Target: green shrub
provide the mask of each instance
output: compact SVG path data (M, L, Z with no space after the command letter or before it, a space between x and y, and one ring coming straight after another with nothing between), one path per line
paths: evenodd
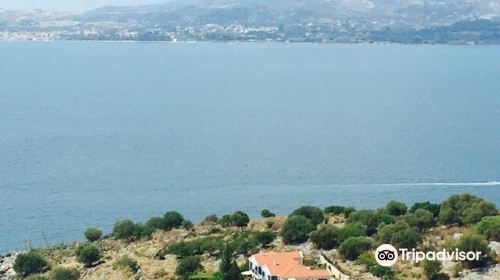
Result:
M329 206L324 209L324 213L329 214L339 215L343 213L344 213L345 207L341 206L334 205L330 206Z
M68 268L57 268L53 271L52 271L50 279L53 280L78 280L80 277L80 273L77 271L79 270Z
M240 227L246 227L249 222L249 216L245 213L241 211L237 211L231 215L223 215L219 222L221 224L225 227L233 226Z
M342 243L341 244L338 249L340 254L346 259L349 260L353 261L357 259L361 254L371 249L372 247L372 241L369 239L365 237L350 237Z
M261 211L261 216L264 218L275 217L276 215L269 210L267 209L265 209Z
M309 233L313 231L315 228L311 221L303 216L290 216L285 222L282 228L280 233L283 238L283 241L288 244L296 244L301 243L307 241Z
M215 224L219 223L219 219L218 219L217 215L211 214L213 215L210 215L204 218L202 222L204 224Z
M155 229L161 229L163 228L164 220L162 217L151 217L150 220L149 218L145 224L145 227L147 227Z
M231 249L231 251L236 253L237 254L248 254L249 252L253 252L257 247L259 244L255 238L250 236L249 232L245 232L236 236L229 242L227 247Z
M137 261L127 256L122 256L113 263L113 267L116 268L121 268L126 269L134 273L136 273L140 268L140 267L137 262Z
M390 215L395 216L400 216L406 214L407 211L407 207L404 203L395 201L390 201L386 206L387 213Z
M409 210L410 213L414 213L417 209L423 209L428 211L432 213L435 218L439 217L440 209L441 205L439 204L435 204L428 201L426 202L421 202L423 203L418 202L413 205Z
M489 247L488 248L488 243L484 236L475 234L465 234L460 240L457 247L460 251L469 252L467 251L477 252L481 252L479 260L471 260L473 261L466 260L462 262L466 268L475 268L484 267L488 265L491 259L491 251Z
M360 223L350 223L352 224L347 224L342 228L340 229L338 237L338 242L341 243L350 237L365 236L366 236L366 231L367 227L364 225Z
M35 275L33 276L31 276L24 279L28 280L50 280L48 276L42 275Z
M394 224L384 225L381 226L377 234L377 239L382 243L388 243L398 248L414 248L422 241L422 237L418 230L409 226L405 221L399 221Z
M274 233L270 231L264 231L262 232L256 232L254 235L255 240L260 244L263 245L267 245L274 241L274 240L276 237L275 233Z
M167 254L173 254L180 258L183 258L188 256L199 255L207 253L213 255L223 247L224 243L221 237L214 237L210 236L210 237L201 238L189 241L174 242L170 244L161 250L157 253L156 257L161 259Z
M192 223L190 220L184 220L182 223L182 227L187 230L192 230L194 227L193 221Z
M140 239L145 237L149 237L154 233L154 228L142 225L143 224L137 224L129 220L121 220L116 223L113 227L112 234L115 238L119 239L132 241Z
M486 216L494 216L498 214L498 212L495 205L480 198L469 194L463 194L459 195L453 195L441 204L439 219L442 224L452 224L456 223L461 225L465 224L466 225L476 223Z
M390 245L391 244L399 248L415 248L423 241L422 236L419 231L415 228L408 228L404 230L396 232L393 236L392 236Z
M363 253L357 257L356 262L357 265L363 265L369 271L370 268L376 265L377 265L377 263L374 257L374 254L370 252L365 252Z
M376 266L372 266L369 270L371 274L382 279L386 280L390 280L394 279L395 272L394 274L394 272L391 268L378 265L374 265Z
M349 217L351 213L355 212L357 210L353 207L346 207L343 212L344 216L347 218Z
M442 265L440 261L432 260L424 260L420 265L422 268L427 279L432 280L438 274L439 274L442 268Z
M224 215L220 218L219 222L222 226L227 227L229 227L233 225L232 219L231 215L227 214L225 215Z
M163 221L161 229L166 230L170 230L173 228L180 228L184 220L184 217L179 213L175 211L169 211L171 212L166 212L163 217Z
M231 217L232 225L239 227L246 227L249 222L249 216L245 213L241 211L236 211Z
M478 233L487 237L489 240L500 241L500 216L498 215L496 216L491 216L483 217L480 222L476 225L475 230Z
M404 216L404 219L409 225L413 227L417 227L420 231L423 231L432 227L435 226L436 222L434 217L432 213L430 211L423 209L418 209L413 213L409 213Z
M34 251L31 251L27 253L19 254L16 259L13 267L15 272L25 277L34 274L45 272L48 268L48 262L38 253Z
M360 210L354 212L350 214L347 220L347 224L354 223L358 223L362 224L366 226L366 234L370 236L377 232L378 226L383 223L388 224L394 223L394 217L391 216L385 213L372 210Z
M450 278L450 276L444 273L438 273L434 275L431 279L432 280L449 280Z
M189 276L202 269L201 262L201 260L199 256L189 256L184 258L179 261L176 270L176 274L180 276L183 279L189 279Z
M197 245L192 241L190 242L186 242L183 241L179 242L175 242L170 244L163 249L158 252L157 256L161 259L167 254L173 254L180 258L181 258L193 255L201 254L201 250L200 250L198 245Z
M323 222L324 220L324 214L323 212L320 208L311 206L304 206L294 210L290 215L291 216L302 216L310 220L313 225L317 225Z
M311 233L310 238L311 240L318 248L328 250L335 248L338 244L339 229L335 226L329 225L323 225L318 229L312 232Z
M85 232L84 234L87 240L91 242L93 242L99 240L102 236L102 230L99 228L88 228Z
M221 274L221 280L239 280L243 279L241 272L236 262L232 259L231 254L232 250L228 247L224 247L222 250L220 266L219 264L219 270Z
M89 267L91 266L102 258L102 254L100 250L95 246L89 243L85 243L85 244L79 246L76 251L76 256L78 261L82 263L86 266Z

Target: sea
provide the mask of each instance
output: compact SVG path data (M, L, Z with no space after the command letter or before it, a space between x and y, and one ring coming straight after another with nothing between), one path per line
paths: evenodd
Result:
M335 204L355 207L359 209L383 207L390 200L402 201L410 205L417 201L441 202L454 193L472 193L500 205L500 47L374 44L198 43L123 43L75 42L19 43L0 43L0 253L36 246L44 246L81 240L87 226L100 226L107 234L116 220L127 218L139 222L174 209L195 222L210 214L220 215L241 210L256 218L264 207L283 216L301 205L325 206Z

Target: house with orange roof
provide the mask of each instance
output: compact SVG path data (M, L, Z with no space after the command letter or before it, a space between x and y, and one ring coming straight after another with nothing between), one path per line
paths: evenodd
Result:
M249 259L249 271L246 273L256 280L329 280L331 276L327 269L312 269L303 265L303 254L300 252L266 252L252 255Z

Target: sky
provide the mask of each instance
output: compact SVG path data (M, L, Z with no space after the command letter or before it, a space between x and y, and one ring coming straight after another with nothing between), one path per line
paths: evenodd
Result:
M159 3L167 2L167 0L0 0L0 8L7 9L23 10L34 9L43 9L77 11L82 11L108 5L139 5Z

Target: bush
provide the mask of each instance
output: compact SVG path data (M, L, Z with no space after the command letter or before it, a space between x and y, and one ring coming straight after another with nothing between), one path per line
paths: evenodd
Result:
M63 268L56 268L51 274L51 280L77 280L80 278L80 274L77 269Z
M182 227L187 230L192 230L194 228L194 224L189 220L184 220L182 223Z
M189 276L202 269L201 262L201 260L199 256L189 256L180 260L177 266L176 270L176 274L183 278L184 279L189 279Z
M175 211L169 211L171 212L166 212L163 217L163 221L161 229L166 230L170 230L173 228L179 228L182 224L184 220L184 217L179 213Z
M405 221L399 221L394 224L386 225L382 225L379 230L377 235L377 239L382 243L388 243L398 248L415 248L422 240L422 236L415 228L411 228Z
M371 274L382 279L386 280L390 280L394 279L395 272L394 274L394 272L391 268L378 265L374 265L376 266L372 266L369 270Z
M221 274L221 280L239 280L243 279L241 272L237 264L231 257L231 249L227 247L224 247L222 251L221 261L219 266L219 270Z
M395 216L400 216L406 214L407 211L407 207L404 203L395 201L390 201L386 206L387 213L390 215Z
M324 214L323 212L320 208L311 206L304 206L294 210L290 215L291 216L302 216L310 220L313 225L317 225L323 222L324 220Z
M201 251L198 244L197 246L194 241L188 242L180 241L182 242L175 242L170 244L163 249L158 252L157 257L161 258L162 260L164 256L168 254L173 254L180 258L181 258L193 255L201 254Z
M366 236L366 231L367 227L364 225L360 223L352 223L346 225L342 228L340 229L338 237L338 242L341 243L350 237L365 236Z
M233 225L232 220L232 219L231 215L225 214L227 215L223 215L220 219L219 222L222 226L227 227L229 227Z
M420 231L423 231L432 227L435 226L436 222L433 215L430 211L423 209L419 208L421 209L417 209L414 213L409 213L404 216L404 220L411 226L413 227L417 227Z
M98 228L88 228L85 232L84 234L86 238L88 241L93 242L99 240L102 236L102 230Z
M318 248L328 250L332 249L336 247L338 243L339 231L340 231L336 226L328 225L324 225L319 228L311 233L310 238L311 240Z
M371 249L372 247L372 241L369 239L365 237L350 237L342 243L339 247L339 252L345 259L353 261L354 260L359 257L362 253L367 251Z
M435 218L439 217L440 207L441 207L440 204L435 204L428 201L426 202L420 203L418 202L413 205L409 210L410 213L414 213L417 209L423 209L428 211L432 213Z
M16 259L13 267L15 272L25 277L34 274L45 272L48 268L48 262L41 255L34 251L31 251L27 253L19 254Z
M213 214L208 216L203 219L202 224L208 225L212 224L213 225L219 223L219 219L218 219L217 215L216 215Z
M188 256L199 255L207 253L212 255L218 251L222 248L224 244L223 240L219 237L204 237L206 238L201 238L190 241L186 241L176 242L170 244L158 252L156 257L161 259L167 254L173 254L180 258L183 258Z
M498 214L496 207L491 203L486 201L481 198L468 194L464 194L460 195L453 195L441 204L439 219L442 224L452 224L456 223L462 225L466 225L476 223L486 216L494 216Z
M393 217L385 213L372 210L360 210L354 212L350 214L347 220L347 224L354 223L358 223L362 224L366 226L366 235L372 235L377 232L377 228L381 223L390 224L395 222Z
M254 234L254 237L257 242L262 245L267 245L274 241L274 240L276 237L276 236L273 232L269 231L264 231L262 232L258 232Z
M113 267L116 268L120 268L127 269L134 273L136 273L140 268L140 267L137 262L137 261L127 256L122 256L113 263Z
M240 227L246 227L249 221L249 216L245 213L241 211L237 211L231 215L223 215L219 222L225 227L233 226Z
M480 222L476 225L475 230L478 233L487 237L489 240L500 241L500 216L486 216L488 217L483 217Z
M121 220L116 223L113 227L112 234L115 238L119 239L132 241L137 240L144 237L150 237L154 231L154 227L144 226L141 224L137 224L129 220Z
M349 217L351 213L355 212L357 210L353 207L346 207L343 212L344 216L347 218Z
M264 218L275 217L275 214L270 211L271 210L265 209L261 211L261 216Z
M245 213L241 211L236 211L231 217L232 224L233 226L242 227L246 227L249 222L249 216Z
M365 266L366 270L370 271L370 268L376 265L377 265L377 263L374 257L374 254L370 252L365 252L358 256L358 257L356 260L356 264Z
M281 236L283 237L283 241L288 244L296 244L301 243L307 241L309 233L313 231L315 227L310 220L302 216L290 216L285 222L281 230Z
M229 248L235 253L238 254L247 254L255 252L255 250L259 244L258 243L254 238L249 238L249 236L245 234L246 235L242 235L238 236L231 241L227 246Z
M156 229L162 229L163 227L164 219L161 217L151 217L150 220L149 218L145 224L145 227Z
M82 263L86 266L89 267L91 266L102 258L102 254L100 250L95 246L91 244L87 243L82 245L81 245L77 248L76 253L77 260Z
M431 280L449 280L450 278L447 274L443 273L438 273L434 275Z
M324 209L324 213L329 214L339 215L343 213L344 213L345 209L346 208L342 206L332 205L333 206L329 206Z
M465 234L461 239L458 244L457 248L461 251L465 251L466 252L470 251L475 252L482 252L478 261L474 260L470 261L466 260L462 262L466 268L476 268L483 267L487 266L491 258L491 251L486 240L484 236L479 235L475 234Z
M424 260L421 264L421 266L424 272L424 275L430 280L434 279L435 276L441 271L442 267L442 265L440 261L432 260Z

